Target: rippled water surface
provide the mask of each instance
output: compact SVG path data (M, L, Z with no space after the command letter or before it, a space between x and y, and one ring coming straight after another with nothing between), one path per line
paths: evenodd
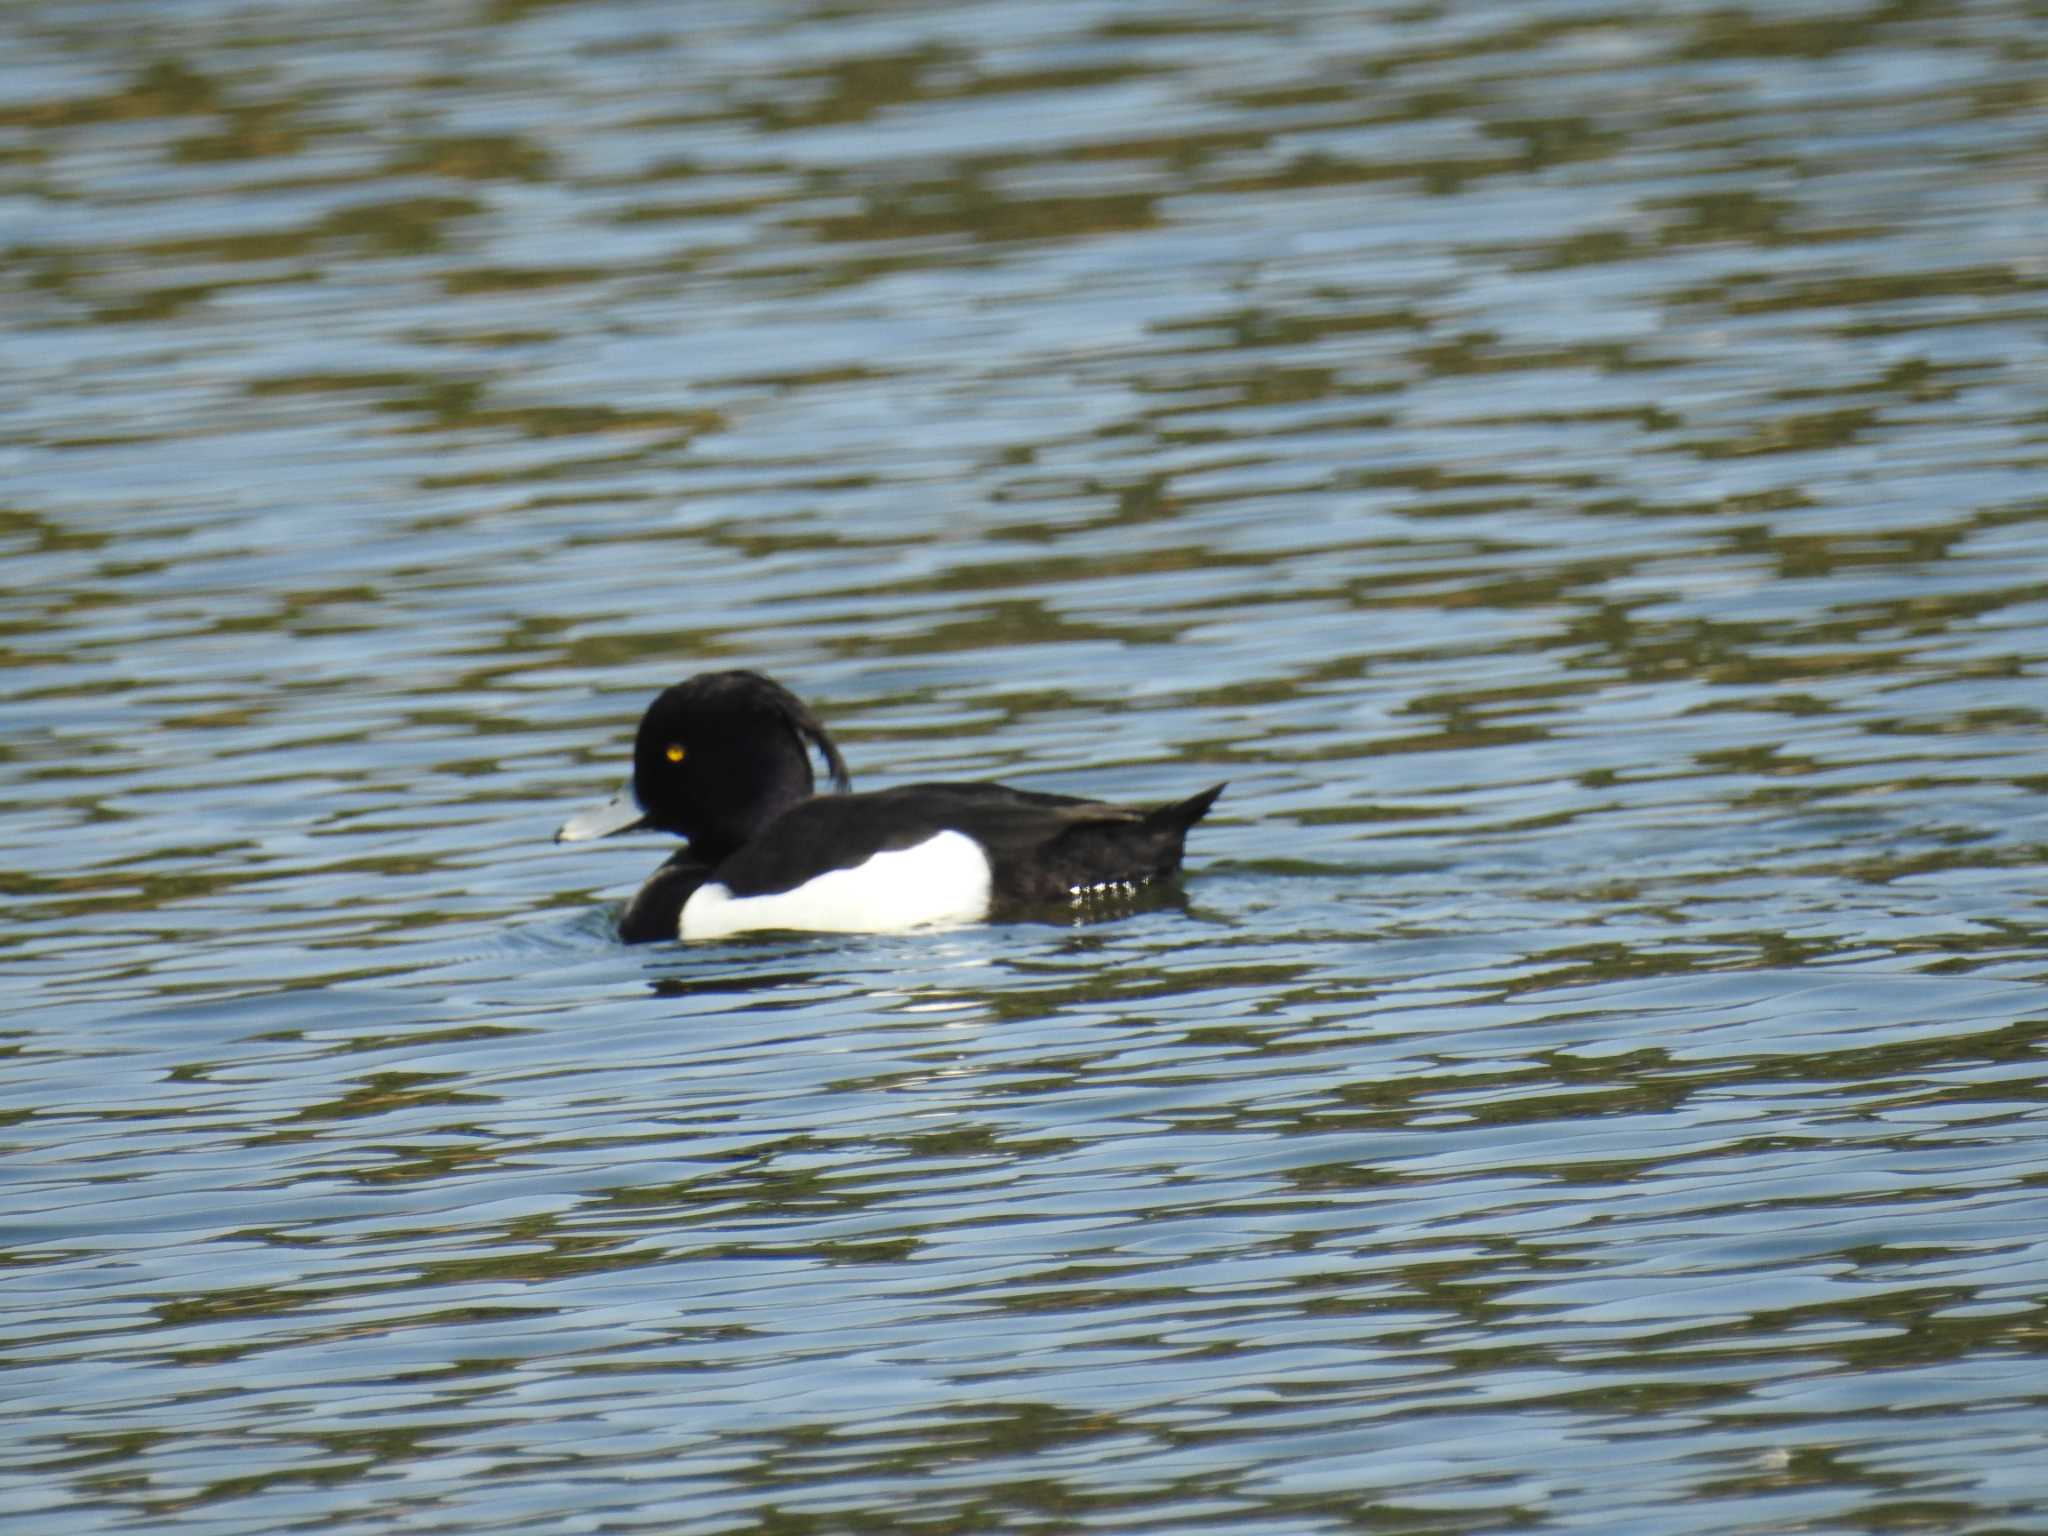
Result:
M0 1521L27 1532L1897 1531L2048 1530L2048 729L2048 19L2037 4L1412 4L262 3L54 0L0 10L0 1032ZM865 785L971 776L1146 802L1231 783L1192 843L1184 902L1082 924L621 947L610 914L665 851L655 839L555 848L554 825L616 782L645 699L697 669L767 669L819 706Z

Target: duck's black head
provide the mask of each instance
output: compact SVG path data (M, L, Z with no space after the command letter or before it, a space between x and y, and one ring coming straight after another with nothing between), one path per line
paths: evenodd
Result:
M751 839L768 821L814 793L816 781L808 749L816 745L839 791L850 788L849 775L835 743L806 705L783 687L757 672L733 671L700 674L659 694L642 717L636 737L631 779L611 805L574 818L558 832L558 840L577 840L645 826L686 837L695 856L714 865Z

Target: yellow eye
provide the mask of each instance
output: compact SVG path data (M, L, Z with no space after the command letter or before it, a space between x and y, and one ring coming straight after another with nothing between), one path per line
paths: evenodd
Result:
M669 743L665 750L665 756L670 763L678 763L685 759L686 754L683 746L676 743Z

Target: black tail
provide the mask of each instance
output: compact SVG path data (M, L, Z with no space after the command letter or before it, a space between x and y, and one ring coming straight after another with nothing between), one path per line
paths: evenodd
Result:
M1168 804L1147 812L1141 824L1151 831L1173 833L1183 838L1188 829L1205 816L1227 785L1227 780L1209 788L1183 801Z
M1136 857L1143 878L1157 878L1172 875L1180 869L1185 838L1190 828L1207 813L1227 785L1220 783L1185 800L1161 806L1146 813L1139 823L1139 835L1132 840L1131 851Z
M1068 801L1063 811L1072 818L1058 834L1038 847L1033 857L1010 864L1007 878L1003 863L997 866L997 895L1004 900L1031 902L1131 893L1153 881L1173 876L1181 866L1184 841L1190 827L1205 814L1226 786L1220 783L1192 797L1140 813L1132 809Z

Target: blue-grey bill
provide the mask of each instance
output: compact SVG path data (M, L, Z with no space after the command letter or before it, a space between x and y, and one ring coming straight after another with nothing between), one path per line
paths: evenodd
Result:
M557 843L591 840L631 830L644 824L646 817L635 799L631 777L611 800L581 812L572 817L557 830L556 839Z

